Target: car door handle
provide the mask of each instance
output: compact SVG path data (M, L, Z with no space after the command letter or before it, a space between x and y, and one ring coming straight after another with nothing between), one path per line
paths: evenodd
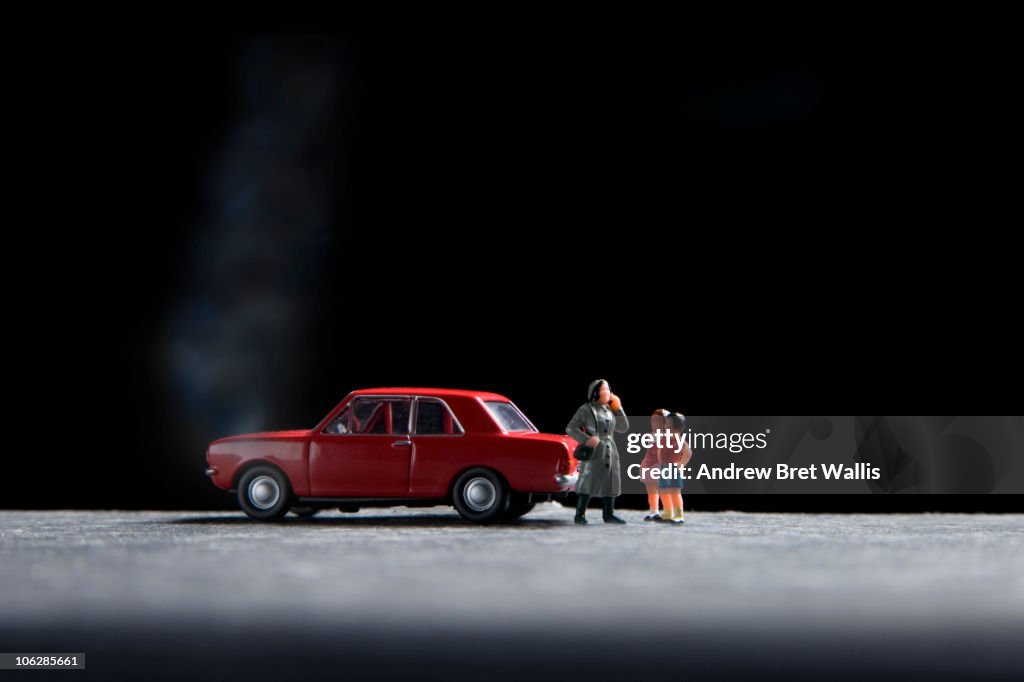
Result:
M404 447L411 446L412 443L411 440L400 440L392 442L391 447Z

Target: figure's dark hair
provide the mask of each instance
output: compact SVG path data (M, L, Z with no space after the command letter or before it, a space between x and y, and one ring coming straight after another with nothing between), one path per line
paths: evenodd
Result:
M667 423L674 432L682 432L686 430L686 423L685 416L679 413L670 412L666 418Z
M600 395L600 390L602 386L607 384L607 381L603 380L599 380L595 385L589 397L589 401L597 401Z

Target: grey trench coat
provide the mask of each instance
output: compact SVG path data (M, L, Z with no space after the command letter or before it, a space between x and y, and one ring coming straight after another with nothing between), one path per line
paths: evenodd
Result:
M584 443L591 435L597 435L601 438L592 459L579 463L578 476L576 487L576 493L598 497L614 497L621 494L621 476L619 455L612 432L624 433L629 429L628 419L622 408L614 412L607 406L591 402L580 406L566 428L566 433L580 444ZM598 419L595 429L595 411Z

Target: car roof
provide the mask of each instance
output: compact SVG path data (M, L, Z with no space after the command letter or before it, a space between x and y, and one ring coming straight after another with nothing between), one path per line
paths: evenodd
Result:
M384 387L355 390L351 393L355 395L371 394L386 395L396 394L403 395L409 394L432 397L455 397L478 398L482 400L491 400L508 401L507 397L491 392L461 389L410 387Z

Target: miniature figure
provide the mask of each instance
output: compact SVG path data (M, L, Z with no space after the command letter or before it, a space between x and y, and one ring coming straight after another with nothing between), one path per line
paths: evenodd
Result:
M645 522L653 522L662 519L659 510L659 493L658 480L650 476L650 471L658 467L660 462L659 448L653 446L648 449L641 463L641 477L646 487L649 507L649 514L643 518ZM669 411L665 409L656 409L651 416L651 431L652 435L665 428L665 418L669 415Z
M588 524L585 513L591 497L601 497L603 501L603 519L605 523L625 524L624 520L614 515L614 498L621 494L621 479L619 455L612 432L625 433L629 427L629 422L618 397L613 394L607 381L599 379L592 382L588 389L588 401L579 407L566 428L566 433L580 444L595 448L592 458L580 463L576 485L577 507L574 523L579 524Z
M681 525L685 523L681 490L683 489L682 468L691 460L692 454L688 442L682 441L682 447L677 453L676 448L670 447L661 448L659 454L659 460L662 467L675 465L680 473L677 477L659 479L657 485L660 494L663 510L660 521ZM670 437L666 440L670 443L674 440L676 434L682 435L686 433L685 417L681 414L675 413L669 413L665 419L665 428Z

